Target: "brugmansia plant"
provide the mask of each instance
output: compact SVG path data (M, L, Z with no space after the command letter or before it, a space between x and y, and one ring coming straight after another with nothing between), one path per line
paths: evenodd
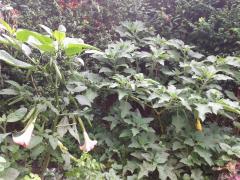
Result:
M59 146L63 156L67 163L71 159L77 162L77 158L72 156L61 142L65 134L69 132L76 141L80 149L85 152L91 151L98 142L90 139L82 119L90 122L88 114L91 103L95 97L91 96L94 91L83 82L75 77L75 72L83 68L84 62L81 58L85 51L90 49L97 50L95 47L84 43L82 39L78 38L71 38L66 36L66 30L64 26L60 25L58 30L52 30L44 25L40 25L45 32L44 34L25 29L13 29L4 21L0 19L1 27L1 31L5 31L0 36L1 49L0 52L0 59L2 71L10 74L9 78L3 79L1 76L2 86L0 93L1 98L0 103L2 116L0 119L0 127L1 129L0 140L3 156L8 154L11 151L6 147L10 147L12 142L8 137L12 136L13 142L31 150L30 152L32 159L37 159L39 155L43 155L41 166L42 168L41 173L45 172L52 156L56 156L55 149ZM80 141L78 129L83 131L84 142ZM22 125L26 127L20 132L14 132L21 130ZM7 128L11 124L15 125L11 128ZM21 159L15 157L16 162ZM6 169L9 165L4 168L6 173ZM10 72L14 72L13 76Z
M121 179L121 177L129 179L159 179L163 180L172 179L202 179L208 177L213 177L212 167L223 167L228 163L240 157L239 145L240 139L234 136L230 128L218 126L227 120L233 126L238 124L237 120L240 114L240 108L239 101L230 88L226 88L229 82L238 84L239 76L240 59L236 57L205 56L180 40L174 39L167 40L159 35L154 35L153 29L149 30L141 21L125 22L117 30L121 37L120 41L111 44L103 51L84 43L82 39L66 37L66 29L62 25L55 31L41 24L44 34L24 29L13 29L5 22L1 20L1 27L6 32L0 36L1 48L0 55L2 74L0 81L1 88L0 93L1 97L0 140L2 152L0 158L0 174L17 174L16 169L11 168L22 162L28 165L35 162L40 162L41 173L45 172L50 163L58 162L65 162L64 168L69 170L66 176L82 179ZM109 171L101 174L102 166L86 154L93 149L98 145L96 156ZM70 152L80 148L83 153L80 159ZM93 125L92 131L98 142L86 130ZM19 147L14 142L32 151L19 151ZM71 170L71 161L76 164ZM80 137L79 130L83 131ZM24 154L27 160L23 160Z
M222 166L229 161L239 158L239 138L235 138L227 127L221 127L215 124L220 124L227 120L229 124L237 122L240 114L240 108L239 101L227 84L237 82L240 65L240 57L228 57L206 56L194 51L194 47L189 46L180 40L174 39L167 40L159 35L153 36L142 23L138 22L126 22L118 30L122 39L118 42L113 43L103 52L93 50L92 56L100 66L95 71L102 75L103 81L97 79L91 83L97 85L106 94L112 94L106 98L105 103L110 101L113 105L102 119L106 122L99 125L98 135L105 152L101 157L102 162L111 162L116 171L131 179L149 178L154 179L157 175L161 180L184 178L201 179L214 176L209 167ZM110 133L106 132L105 127L109 128Z

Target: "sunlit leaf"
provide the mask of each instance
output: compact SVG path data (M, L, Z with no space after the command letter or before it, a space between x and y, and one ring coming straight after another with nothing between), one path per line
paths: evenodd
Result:
M10 65L13 66L20 68L23 68L27 69L32 68L32 65L19 60L15 58L5 51L4 50L0 50L0 60L1 60Z

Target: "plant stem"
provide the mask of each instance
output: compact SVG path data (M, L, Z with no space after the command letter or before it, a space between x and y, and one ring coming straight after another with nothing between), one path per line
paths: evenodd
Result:
M81 128L84 133L86 130L82 120L80 117L77 117L77 119L79 122Z
M50 157L51 153L50 154L50 149L48 149L47 153L43 161L43 163L41 175L41 179L44 179L44 171L45 173L47 169L50 161Z

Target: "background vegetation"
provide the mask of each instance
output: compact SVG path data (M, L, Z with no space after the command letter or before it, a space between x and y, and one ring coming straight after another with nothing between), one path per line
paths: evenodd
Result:
M240 111L239 99L240 67L239 49L240 29L240 0L218 0L209 1L205 0L156 0L71 0L33 1L29 0L15 1L3 0L0 4L1 9L0 14L0 122L0 176L4 179L55 179L174 179L239 179L240 157L239 119Z

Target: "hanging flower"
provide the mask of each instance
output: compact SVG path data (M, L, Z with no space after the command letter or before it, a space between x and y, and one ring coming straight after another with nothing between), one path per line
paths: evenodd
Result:
M85 142L84 143L81 147L80 145L80 149L85 152L88 152L92 150L97 143L97 141L95 140L91 140L88 135L86 131L83 131L84 139Z
M32 122L26 127L24 132L21 135L17 136L13 135L13 138L12 136L14 143L15 143L20 145L26 148L27 147L29 146L31 139L32 134L34 127L34 121Z
M202 126L200 118L197 118L195 125L196 130L202 132L203 129Z

